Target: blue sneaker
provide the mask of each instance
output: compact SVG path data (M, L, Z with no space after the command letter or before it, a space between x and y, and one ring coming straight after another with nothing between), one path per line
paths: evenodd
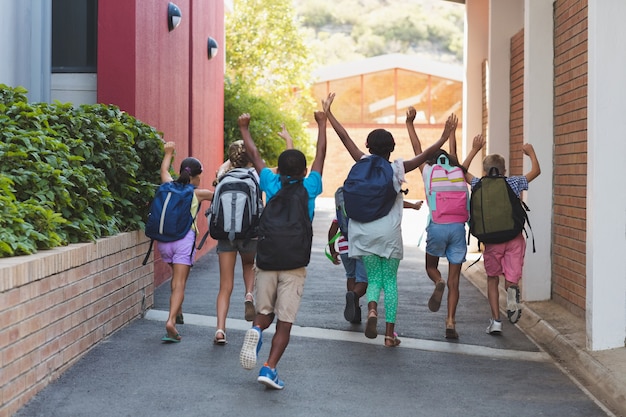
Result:
M257 381L265 385L269 388L280 390L284 388L284 382L278 378L277 369L271 369L266 363L261 369Z
M250 370L256 366L257 357L262 345L262 337L260 328L255 326L246 331L242 348L240 354L240 362L243 368Z

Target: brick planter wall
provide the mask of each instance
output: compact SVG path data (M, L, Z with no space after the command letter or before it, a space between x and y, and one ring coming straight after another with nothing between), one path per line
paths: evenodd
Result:
M141 266L148 242L142 232L131 232L89 243L71 245L28 256L0 259L0 416L11 415L48 384L59 376L96 344L134 319L140 317L145 309L153 306L153 262Z

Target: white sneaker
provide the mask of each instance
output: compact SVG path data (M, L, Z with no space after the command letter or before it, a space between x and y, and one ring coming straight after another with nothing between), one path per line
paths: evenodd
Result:
M521 315L521 307L519 303L519 287L515 285L511 285L507 290L507 315L510 322L514 324L518 322Z
M490 319L490 323L486 331L487 334L501 334L502 330L502 322L499 320Z

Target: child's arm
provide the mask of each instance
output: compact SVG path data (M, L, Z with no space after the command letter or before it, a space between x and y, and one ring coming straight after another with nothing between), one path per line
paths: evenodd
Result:
M329 250L329 251L333 259L332 262L336 265L340 264L339 257L339 253L336 251L335 246L335 242L331 243L330 242L337 233L339 229L338 223L336 221L332 221L328 232Z
M206 201L206 200L211 201L213 200L214 193L212 190L206 189L196 189L195 192L197 198L198 198L199 202Z
M481 134L479 134L474 137L472 147L468 155L462 164L465 169L465 178L467 183L469 184L475 176L471 174L468 170L469 166L476 155L482 148L485 144L485 140Z
M444 130L440 139L421 153L413 158L404 162L405 172L409 172L415 169L427 161L432 155L435 152L447 141L454 125L452 115L448 117L448 118L445 124Z
M523 153L530 157L531 163L531 170L525 175L528 182L530 182L540 175L541 171L539 163L536 154L532 145L527 143L522 146Z
M334 99L335 95L334 93L330 93L327 98L328 99L322 101L323 108L332 126L348 151L354 160L358 161L364 154L354 143L343 126L340 123L331 112L331 105Z
M285 140L286 145L285 149L293 149L293 140L290 134L287 130L284 123L281 126L282 130L278 133L279 136Z
M415 155L418 155L422 153L421 143L415 129L414 125L414 121L416 114L416 109L412 106L408 108L406 115L406 123L407 129ZM419 166L420 171L423 171L424 163Z
M171 141L164 144L164 156L161 164L160 171L161 182L164 183L174 181L169 171L170 166L173 159L174 152L175 148L175 143Z
M248 155L258 173L263 169L266 165L264 161L261 157L257 148L251 136L249 129L249 125L251 117L247 112L238 117L238 125L240 129L244 143L245 148Z
M318 135L317 144L316 155L311 167L311 171L319 172L320 176L322 173L325 159L327 144L327 137L326 133L327 119L326 113L323 111L317 111L313 114L318 125Z
M458 124L458 120L457 115L453 114L449 117L452 117L453 128L450 134L449 142L450 150L450 155L454 156L454 158L458 160L457 154L456 133L456 129Z
M420 210L422 206L423 202L424 201L418 201L414 203L412 203L408 201L405 200L403 203L403 208L411 208L415 210Z

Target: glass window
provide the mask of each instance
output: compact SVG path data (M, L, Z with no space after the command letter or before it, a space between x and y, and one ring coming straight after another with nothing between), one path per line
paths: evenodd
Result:
M395 88L395 70L388 70L370 74L363 75L364 95L363 123L394 124L396 121L396 114L395 109L396 105Z
M69 72L96 72L97 64L97 0L52 0L52 73Z
M333 112L339 121L343 123L362 123L362 117L361 110L362 96L361 77L357 76L329 82L329 91L337 93L336 94L332 107Z
M398 70L398 84L397 93L398 97L396 113L398 123L405 123L406 111L409 106L413 106L416 110L416 114L415 123L421 124L428 123L430 116L429 76L427 74L417 73L410 71L402 70Z

